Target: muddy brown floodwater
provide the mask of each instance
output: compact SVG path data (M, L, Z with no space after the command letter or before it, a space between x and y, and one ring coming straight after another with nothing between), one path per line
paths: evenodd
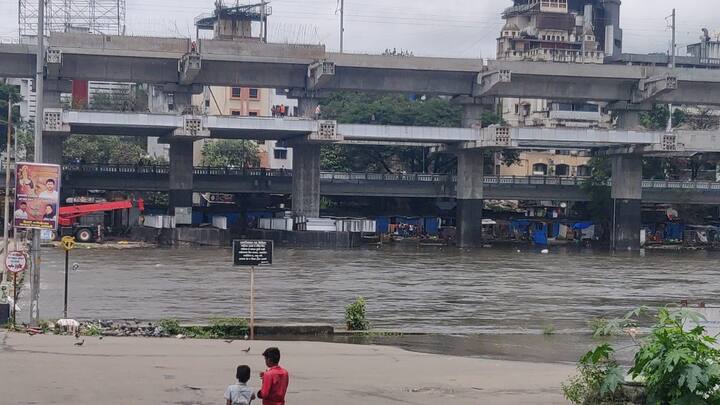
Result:
M509 336L521 346L533 346L527 339L540 339L547 329L579 348L575 335L588 332L587 321L600 316L616 316L641 305L661 305L686 299L714 304L720 303L718 252L623 254L612 255L603 251L555 249L547 256L531 248L466 252L435 248L382 247L362 250L300 250L276 248L274 265L257 270L257 318L275 322L320 322L342 325L345 306L359 296L367 298L369 317L374 328L453 335L453 339L492 335L486 339L502 340ZM175 248L170 249L96 250L73 250L70 261L79 264L81 269L70 273L70 315L79 319L130 319L153 320L175 318L187 321L204 321L213 316L247 316L249 272L232 266L230 249ZM40 312L42 318L57 318L62 314L63 254L57 249L46 249L44 253ZM431 352L436 342L427 339L415 345ZM26 288L21 299L23 320L28 318ZM470 349L457 354L479 354Z

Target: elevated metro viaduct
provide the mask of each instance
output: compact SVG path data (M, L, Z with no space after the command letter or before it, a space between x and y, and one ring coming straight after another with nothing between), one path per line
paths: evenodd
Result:
M242 86L274 88L286 95L298 98L301 115L310 116L321 98L329 92L340 90L449 95L464 108L463 126L470 128L478 126L483 112L498 97L542 98L607 102L608 109L618 113L620 130L630 131L639 124L638 111L651 108L653 103L720 105L720 71L663 67L486 61L478 59L408 58L327 53L324 47L208 40L199 40L195 45L186 39L104 36L80 34L52 34L45 59L47 83L44 94L50 108L41 118L49 132L63 133L62 112L53 111L51 107L60 107L59 94L69 90L69 80L93 80L151 84L159 93L173 99L176 112L191 112L189 99L206 85ZM601 148L613 158L614 242L618 249L639 249L640 201L642 194L641 155L649 153L691 153L698 144L715 145L715 134L686 134L685 139L695 141L695 146L684 143L677 134L653 134L653 142L606 142L591 146L582 143L581 132L564 146ZM481 207L483 198L482 148L514 147L507 136L497 136L489 141L481 137L465 141L444 141L439 149L458 154L459 239L462 246L481 244ZM312 217L318 215L320 190L319 159L321 142L340 142L338 125L334 136L321 129L305 137L294 137L295 159L293 185L294 210L299 214ZM205 129L202 124L213 117L190 116L176 132L165 138L171 145L170 195L175 207L189 207L192 185L191 154L192 140L210 136L221 137L220 130ZM27 45L0 45L0 77L34 77L35 48ZM62 137L48 137L45 150L58 150ZM152 112L167 112L167 106L153 105ZM378 143L377 139L352 139L348 141Z

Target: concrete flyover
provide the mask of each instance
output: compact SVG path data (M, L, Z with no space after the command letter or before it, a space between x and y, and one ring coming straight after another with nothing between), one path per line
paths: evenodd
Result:
M504 127L462 128L338 124L334 121L288 118L209 116L100 111L79 111L56 109L46 109L46 116L58 117L45 121L45 132L48 136L73 134L92 135L118 135L148 137L160 137L167 141L182 138L205 138L277 140L323 143L434 146L438 150L453 151L484 148L604 148L614 153L651 153L671 155L704 152L720 152L720 131L693 131L679 130L673 133L627 130L606 130L575 128L510 128Z
M407 198L441 198L454 199L457 194L455 176L431 174L396 174L321 172L321 194L328 196L357 196ZM142 192L169 190L169 166L100 165L90 164L65 164L63 168L63 190L95 190ZM194 171L193 191L197 192L290 194L292 190L292 172L288 170L243 169L196 167ZM486 199L501 199L539 201L545 200L575 202L588 201L588 196L581 190L582 178L545 177L541 176L523 177L485 176L483 180ZM720 205L720 183L697 181L664 181L644 180L642 202L708 205ZM4 177L0 181L0 185L4 186Z
M478 128L463 128L338 124L332 121L290 118L203 116L149 113L47 109L46 115L54 115L58 119L46 120L45 133L50 136L59 134L106 135L116 135L171 138L175 137L306 141L357 144L403 144L429 146L454 145L460 149L497 148L643 148L643 153L685 153L689 151L720 151L720 131L678 131L671 135L661 132L625 130L603 130L576 128L514 128L500 127ZM674 142L667 143L669 135Z
M649 102L720 105L720 71L684 68L670 69L662 67L495 61L491 60L415 57L392 57L372 55L327 53L324 46L250 43L202 39L194 47L189 39L111 36L68 33L53 33L50 37L47 57L49 78L160 84L242 86L276 88L304 94L340 90L411 93L477 97L513 97L641 103ZM0 77L33 77L35 45L0 44ZM196 62L187 68L186 61L190 59Z

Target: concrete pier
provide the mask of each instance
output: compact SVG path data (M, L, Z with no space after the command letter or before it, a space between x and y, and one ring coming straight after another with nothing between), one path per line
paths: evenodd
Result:
M320 215L320 159L321 145L308 143L299 143L293 146L293 156L292 203L293 213L298 216L303 216L311 218L318 218ZM320 99L314 98L298 98L298 116L305 118L314 118L315 109L319 104Z
M611 245L614 250L626 250L635 251L640 249L640 234L642 211L642 155L631 154L612 156L611 221L612 226L611 235ZM618 127L622 129L631 130L637 129L640 125L640 111L621 111L618 115Z
M46 123L44 119L43 125L45 125L42 142L43 148L43 163L59 164L63 164L63 143L69 134L65 130L69 130L69 128L65 128L61 125L56 128L52 122ZM46 117L50 117L53 113L52 109L58 109L62 108L61 99L61 93L72 91L71 83L67 81L60 81L50 80L46 82L44 90L44 104ZM48 127L52 127L53 131L48 131ZM50 118L49 121L54 121Z
M642 155L619 155L612 157L612 188L611 192L612 204L612 247L616 250L640 250L640 237L642 206Z
M481 246L483 241L482 224L482 218L484 205L483 178L484 155L481 149L463 151L458 153L458 167L457 200L456 221L458 246L462 248L469 248Z
M191 208L193 205L193 179L194 175L193 160L193 141L175 141L170 143L169 199L169 205L170 215L175 214L175 208Z
M296 215L312 218L316 218L320 216L320 144L298 144L293 147L293 167L292 190L292 205L293 211Z

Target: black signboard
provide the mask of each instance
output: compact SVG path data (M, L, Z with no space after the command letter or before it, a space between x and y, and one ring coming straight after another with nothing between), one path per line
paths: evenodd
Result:
M273 252L273 241L269 240L233 240L233 257L234 265L243 266L249 266L268 265L272 264Z

